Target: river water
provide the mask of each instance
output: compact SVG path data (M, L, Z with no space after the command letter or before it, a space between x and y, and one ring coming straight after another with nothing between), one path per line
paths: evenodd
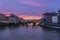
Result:
M55 30L45 29L41 27L37 26L15 26L17 27L12 27L0 28L0 40L60 40L60 31Z

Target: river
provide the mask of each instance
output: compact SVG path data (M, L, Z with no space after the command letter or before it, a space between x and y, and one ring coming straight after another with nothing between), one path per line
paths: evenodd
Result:
M60 31L55 30L51 30L45 29L41 27L37 26L17 26L15 27L10 27L0 28L0 40L60 40Z

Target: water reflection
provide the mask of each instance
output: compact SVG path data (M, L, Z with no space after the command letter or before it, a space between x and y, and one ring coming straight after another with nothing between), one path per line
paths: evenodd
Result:
M0 40L60 40L60 31L54 30L48 29L50 30L42 28L38 26L11 26L9 27L4 27L0 28Z

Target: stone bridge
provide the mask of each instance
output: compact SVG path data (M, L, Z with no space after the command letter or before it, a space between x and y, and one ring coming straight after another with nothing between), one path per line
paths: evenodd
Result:
M28 26L28 24L32 24L32 26L35 26L39 24L40 22L40 20L25 20L27 21L22 21L20 24Z

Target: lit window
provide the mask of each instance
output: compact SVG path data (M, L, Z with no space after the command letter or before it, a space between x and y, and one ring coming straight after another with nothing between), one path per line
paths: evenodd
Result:
M52 23L58 23L58 17L57 16L53 16L52 19Z

